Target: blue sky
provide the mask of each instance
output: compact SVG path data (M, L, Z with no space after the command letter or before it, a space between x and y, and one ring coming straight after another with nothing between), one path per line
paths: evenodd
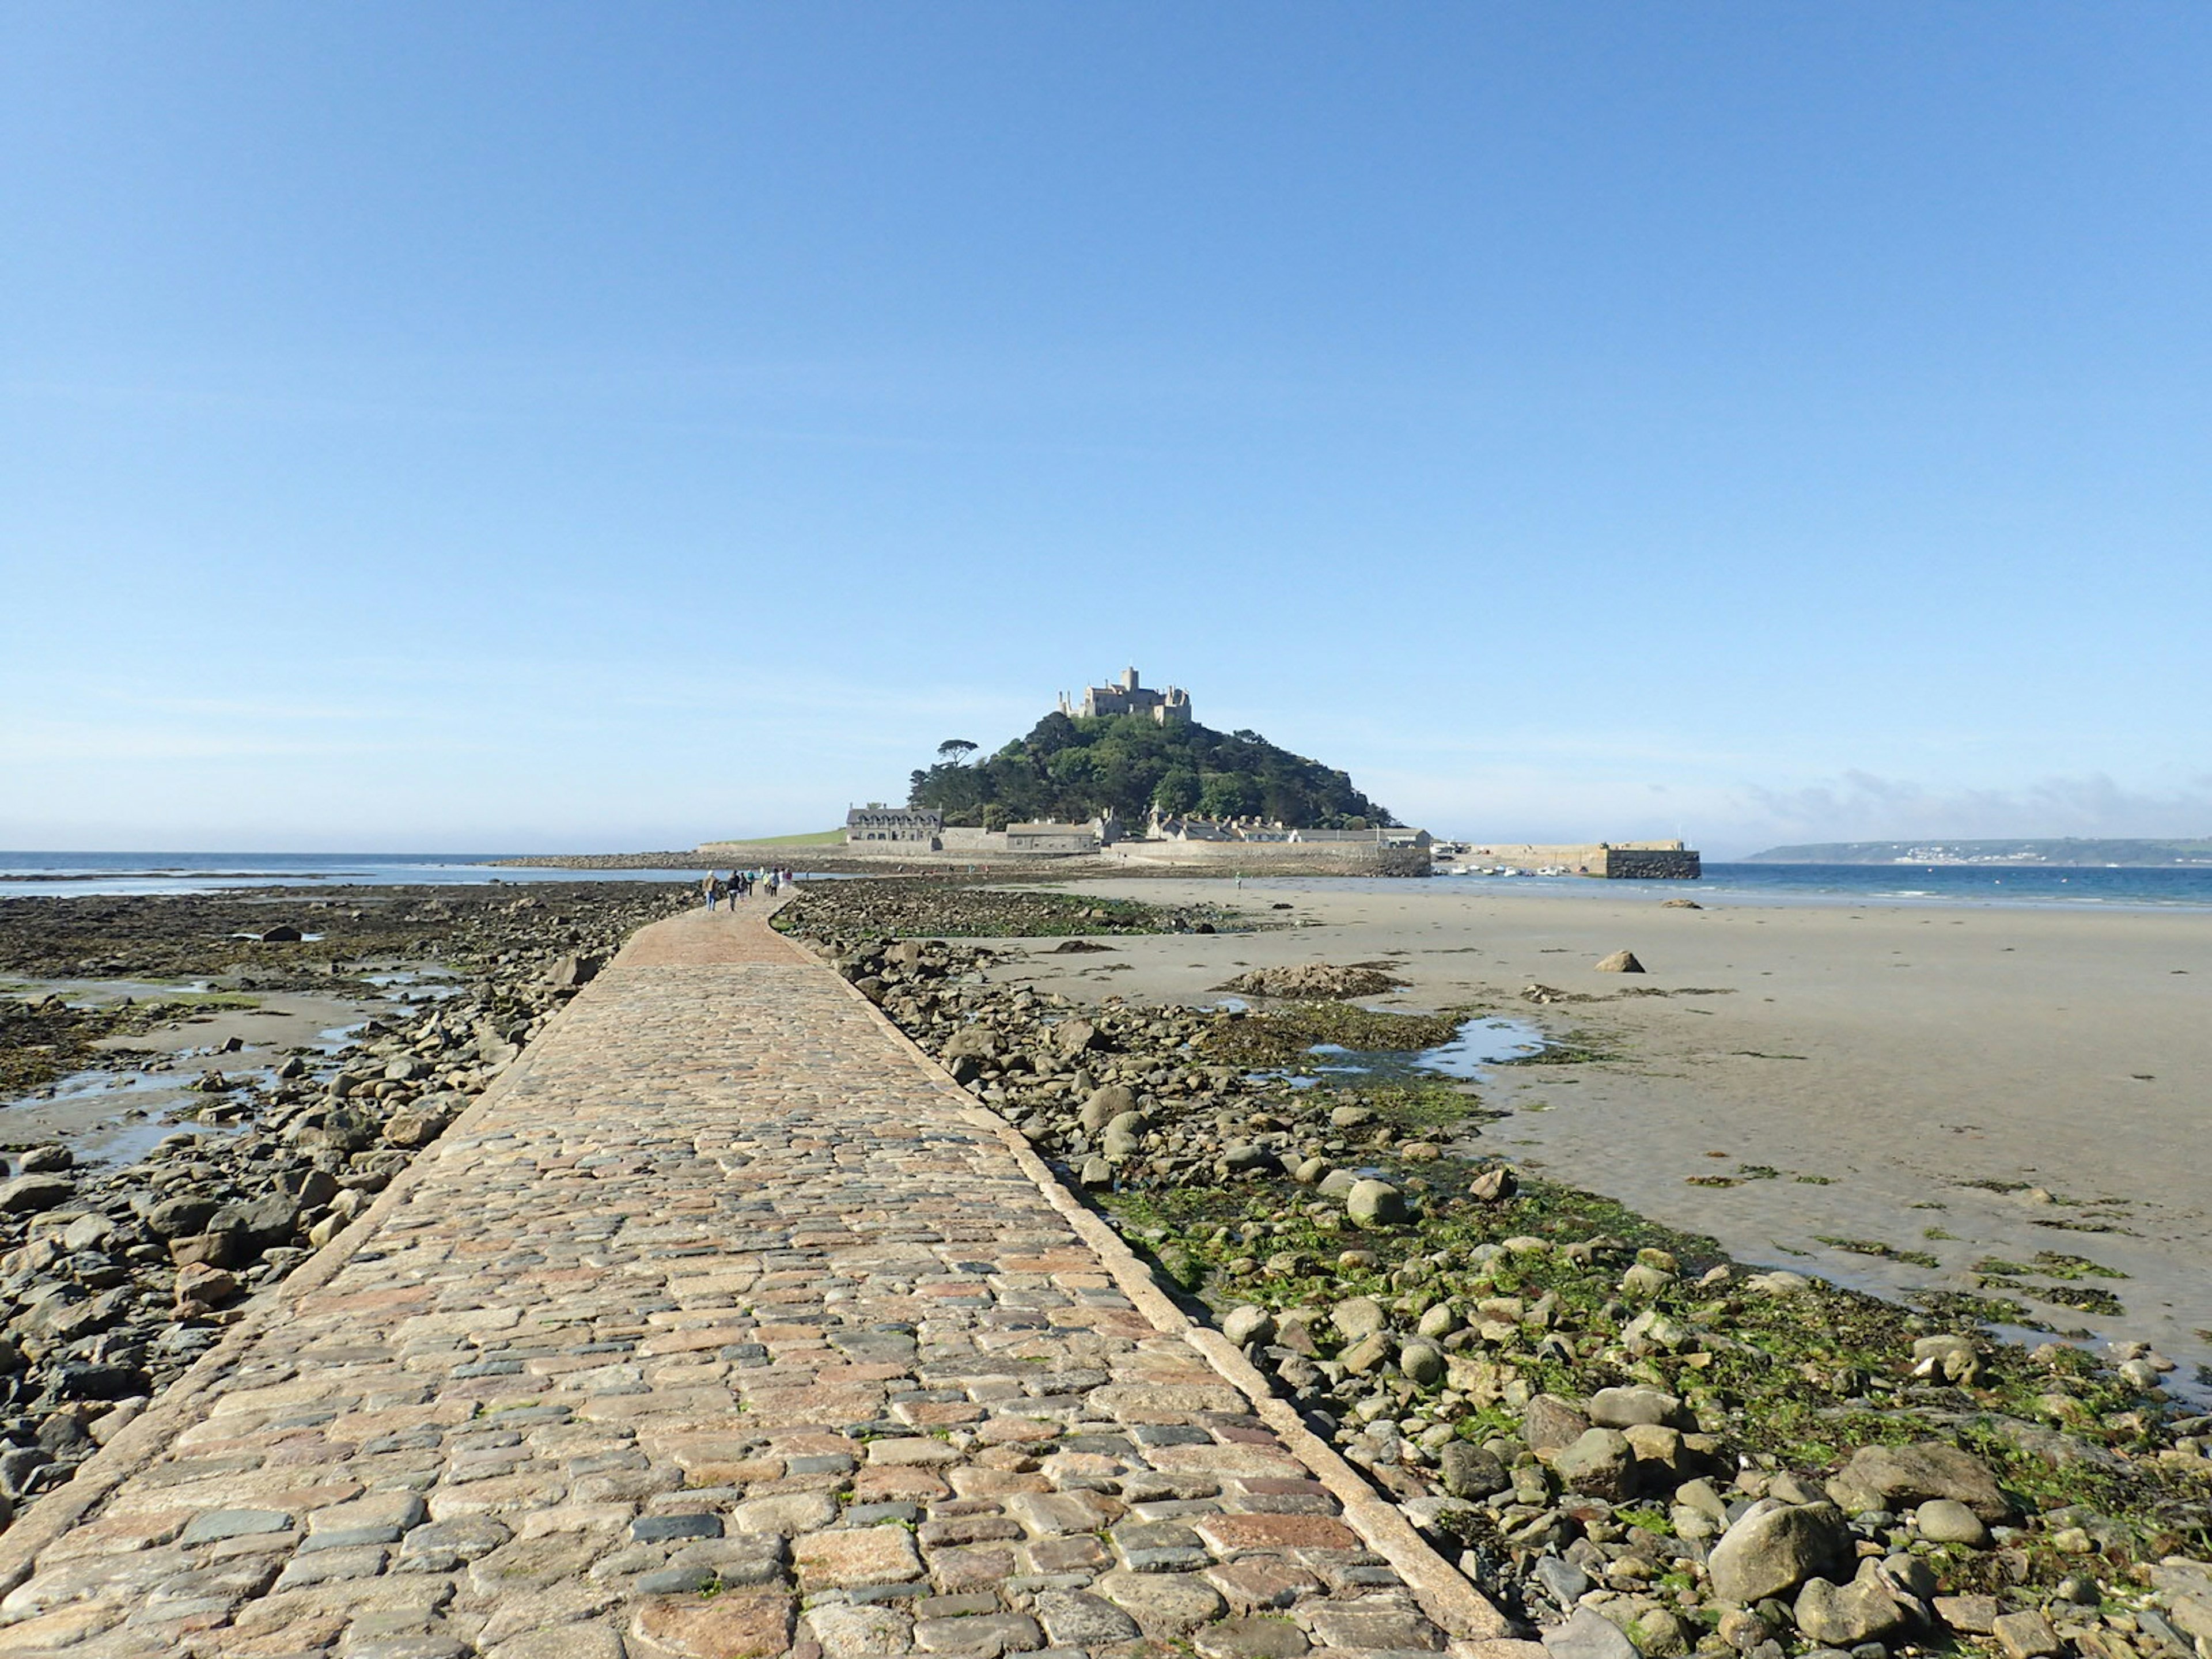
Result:
M1720 854L1790 840L1921 835L2212 832L2209 445L2212 11L2192 5L558 5L0 4L0 846L136 848L622 848L818 827L902 786L943 738L1002 742L1071 689L1130 664L1193 690L1199 716L1338 763L1409 821L1498 839L1682 834Z

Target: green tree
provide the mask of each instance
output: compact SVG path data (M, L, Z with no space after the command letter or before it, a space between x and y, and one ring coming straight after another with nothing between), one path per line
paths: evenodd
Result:
M1201 787L1197 772L1180 766L1165 773L1153 791L1152 802L1164 815L1182 816L1194 811L1200 804Z

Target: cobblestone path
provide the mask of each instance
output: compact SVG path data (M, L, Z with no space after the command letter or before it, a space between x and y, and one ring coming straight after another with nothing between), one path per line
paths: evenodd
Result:
M923 1062L837 978L758 921L699 914L649 928L574 1002L526 1058L358 1222L64 1489L0 1540L0 1653L548 1659L1168 1652L1170 1642L1211 1659L1436 1651L1493 1634L1416 1597L1396 1565L1365 1547L1335 1497L1178 1326L1036 1181L1006 1133Z

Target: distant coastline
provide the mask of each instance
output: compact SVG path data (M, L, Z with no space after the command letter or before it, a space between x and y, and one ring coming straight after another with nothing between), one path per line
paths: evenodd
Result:
M2064 838L1891 841L1804 844L1778 847L1747 855L1739 862L1810 865L2035 866L2072 868L2143 867L2212 867L2212 839Z

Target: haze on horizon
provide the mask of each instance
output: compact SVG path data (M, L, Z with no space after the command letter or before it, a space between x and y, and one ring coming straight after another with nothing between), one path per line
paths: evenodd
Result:
M2186 5L1168 7L392 4L356 8L15 1L0 7L0 845L19 848L617 850L826 827L854 800L894 797L945 738L1003 743L1074 688L1129 665L1192 690L1200 717L1338 765L1409 823L1502 840L1684 835L1718 856L1789 841L2212 832L2208 295L2212 13Z

